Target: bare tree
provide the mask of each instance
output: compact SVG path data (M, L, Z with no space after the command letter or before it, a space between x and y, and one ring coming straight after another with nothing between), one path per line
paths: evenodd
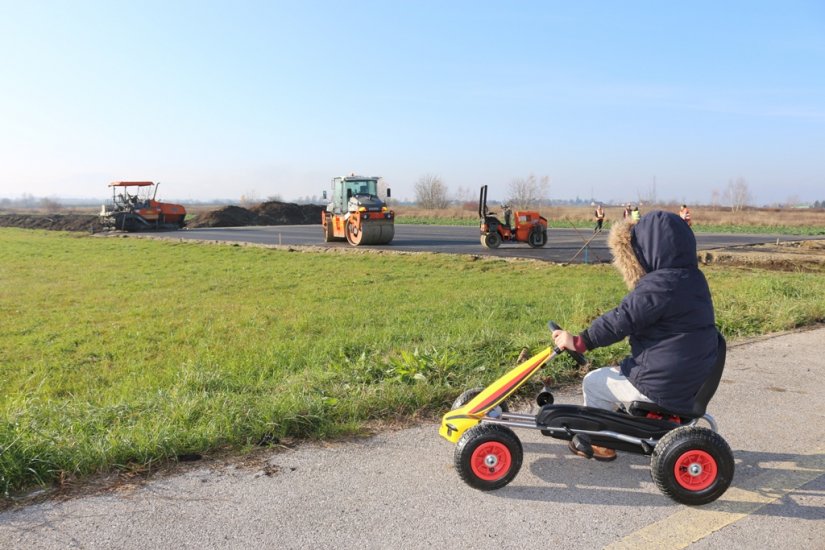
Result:
M711 206L714 210L719 207L721 192L717 189L713 189L711 195Z
M419 207L429 209L442 209L448 207L449 203L448 193L448 189L439 176L427 174L420 177L415 186L415 190L416 202Z
M454 195L454 201L460 205L464 204L469 203L477 202L478 196L478 192L471 189L467 187L460 186Z
M525 209L535 205L541 204L546 198L549 191L549 176L544 176L540 178L536 178L535 174L531 174L526 178L517 178L511 181L508 188L509 194L508 201L513 208Z
M251 206L261 202L255 190L249 190L240 196L240 205L246 207Z
M57 200L49 198L41 198L40 201L40 206L46 213L53 214L59 212L62 208L62 206Z
M637 193L638 203L647 205L656 204L657 202L656 177L654 179L650 187L644 192L638 189L637 188Z
M747 182L744 178L740 177L735 180L730 180L727 187L722 197L730 204L732 212L738 212L744 209L744 208L753 201Z

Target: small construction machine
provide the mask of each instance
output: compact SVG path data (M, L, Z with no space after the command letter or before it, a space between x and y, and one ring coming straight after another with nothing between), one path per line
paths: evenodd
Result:
M380 178L353 175L333 178L331 201L322 214L322 223L325 243L345 239L353 246L383 244L389 244L394 236L394 213L378 195L378 185ZM386 196L390 197L390 189L386 188ZM324 200L328 198L326 190L323 194Z
M480 218L480 240L482 245L488 248L496 248L503 242L526 242L529 246L534 248L543 247L547 241L547 219L543 217L536 211L523 211L519 210L514 213L515 227L511 225L512 212L508 206L504 205L504 223L499 219L494 212L489 211L487 207L487 185L481 187L478 213Z
M131 232L145 230L178 229L185 226L186 209L181 205L161 202L155 200L159 184L147 181L122 181L109 184L113 195L111 204L101 206L100 219L103 228L127 231Z

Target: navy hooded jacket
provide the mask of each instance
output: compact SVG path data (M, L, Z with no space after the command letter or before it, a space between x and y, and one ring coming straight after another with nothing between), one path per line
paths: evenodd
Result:
M695 394L708 377L717 355L717 332L712 301L707 281L698 267L695 236L689 226L675 213L656 211L643 216L639 222L630 226L625 253L638 263L640 277L631 291L616 308L596 319L581 335L588 349L607 346L629 337L632 354L621 362L621 371L637 389L657 404L675 412L691 410ZM614 246L613 255L624 253Z

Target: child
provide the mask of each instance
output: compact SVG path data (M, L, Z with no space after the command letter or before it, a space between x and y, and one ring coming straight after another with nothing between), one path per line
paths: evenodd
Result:
M616 308L597 318L578 337L560 329L553 332L554 341L560 349L574 349L580 352L610 345L629 337L632 354L616 366L592 370L583 380L584 405L614 410L635 400L652 402L675 412L690 410L694 396L709 375L717 355L717 333L711 296L705 277L698 267L695 235L679 216L671 212L653 211L634 223L619 223L612 228L608 240L616 267L621 272L630 291ZM605 461L616 459L615 450L593 445L594 458ZM571 441L571 451L580 454Z

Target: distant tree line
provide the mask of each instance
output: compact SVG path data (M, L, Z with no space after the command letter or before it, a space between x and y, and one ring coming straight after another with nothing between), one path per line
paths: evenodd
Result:
M452 204L456 204L471 208L478 204L478 191L460 187L455 195L451 198L448 187L439 175L427 174L420 177L415 184L415 202L419 207L429 209L441 209L446 208ZM504 202L518 209L524 209L541 205L546 202L549 192L549 176L537 177L532 173L526 177L520 177L512 179L507 186L508 195Z

